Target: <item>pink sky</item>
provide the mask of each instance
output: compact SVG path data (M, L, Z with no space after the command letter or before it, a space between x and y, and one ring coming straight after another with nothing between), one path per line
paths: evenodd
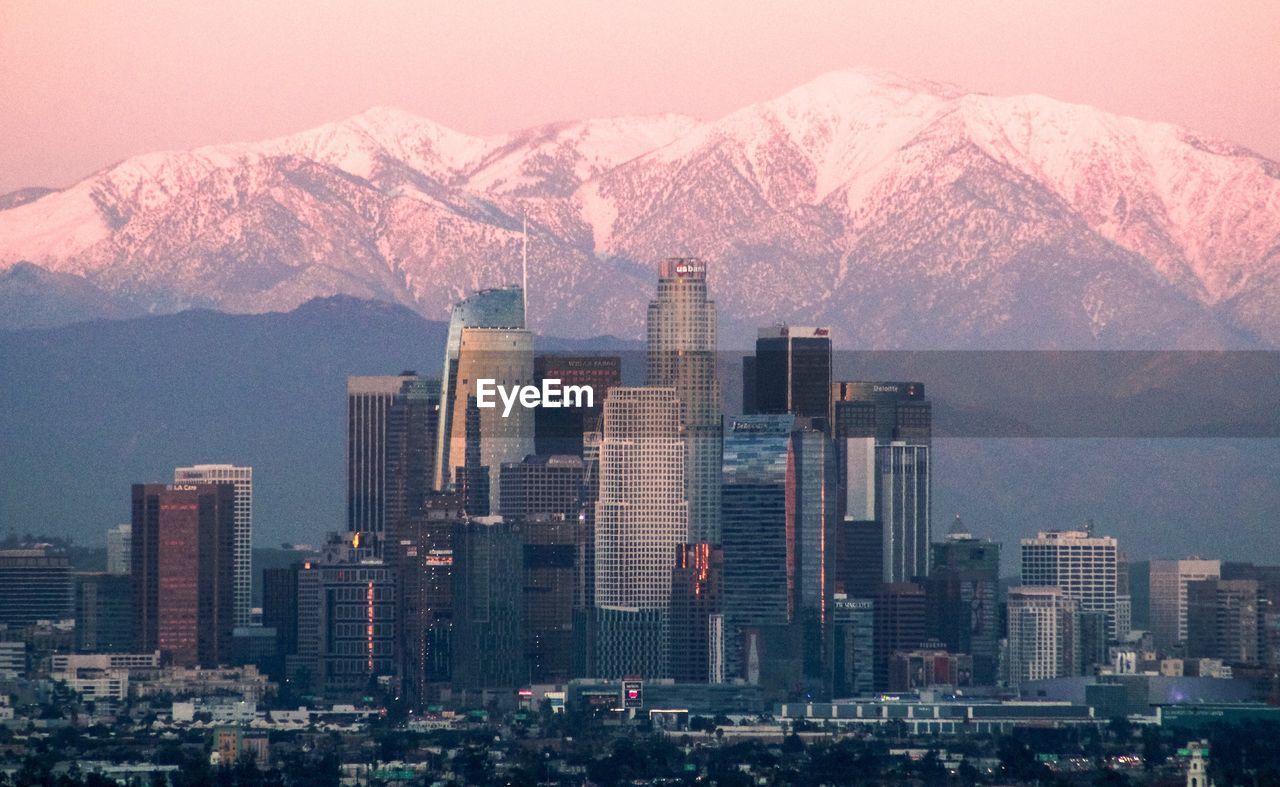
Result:
M806 3L686 2L427 2L119 2L59 3L6 0L0 6L0 193L28 185L64 186L101 167L135 153L276 136L348 116L374 105L397 106L470 133L494 133L550 120L672 111L708 118L777 95L823 72L854 66L872 66L997 94L1035 92L1149 119L1168 120L1241 143L1280 160L1280 3L1271 0L1131 2L810 2Z

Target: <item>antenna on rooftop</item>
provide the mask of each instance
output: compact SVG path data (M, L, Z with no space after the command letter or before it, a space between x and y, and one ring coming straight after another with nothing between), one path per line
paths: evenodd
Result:
M522 216L522 304L524 323L524 327L528 329L528 288L527 265L527 215Z

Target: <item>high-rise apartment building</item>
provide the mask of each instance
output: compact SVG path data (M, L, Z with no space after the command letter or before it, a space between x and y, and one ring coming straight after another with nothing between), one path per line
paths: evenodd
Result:
M603 678L640 673L652 678L663 673L667 647L665 621L671 598L672 569L678 545L689 543L688 504L685 498L684 448L680 425L681 403L674 388L642 387L613 388L605 403L603 436L599 448L599 488L594 527L594 602L597 612L595 671Z
M178 666L216 666L230 660L234 622L234 585L236 490L232 483L177 483L173 484L137 484L132 487L132 564L135 647L141 652L160 651L165 659Z
M1148 566L1148 582L1147 586L1150 628L1154 645L1162 653L1171 654L1186 642L1188 634L1188 583L1202 580L1219 578L1221 573L1221 561L1215 560L1193 559L1179 560L1150 560Z
M1007 648L1006 661L1008 685L1016 689L1026 682L1075 675L1079 670L1076 636L1078 621L1079 603L1059 586L1011 587L1007 594Z
M70 618L73 612L73 586L70 564L67 556L47 545L36 545L31 547L0 550L0 623L16 626L23 626L40 620L57 621Z
M705 262L692 258L671 258L661 262L656 298L649 303L647 317L647 387L673 387L680 403L679 414L685 448L685 497L688 502L688 542L718 545L720 541L721 423L721 397L716 368L716 337L717 321L715 303L708 298Z
M1021 581L1023 586L1058 587L1069 597L1077 601L1081 613L1097 612L1106 615L1106 637L1114 640L1118 558L1117 539L1109 536L1094 536L1090 524L1083 529L1064 531L1041 531L1037 537L1021 539Z
M804 327L780 325L759 329L755 355L749 365L752 371L744 373L744 381L749 376L753 384L751 396L744 395L744 410L748 413L791 413L800 417L826 419L830 416L830 400L832 389L832 352L831 331L830 327Z
M114 574L126 574L130 573L132 525L128 523L124 523L112 528L107 531L107 572Z
M926 583L930 637L943 643L950 653L969 653L973 657L974 683L991 686L996 681L1000 633L998 608L1000 543L975 538L957 517L945 540L933 545L932 569Z
M465 417L467 394L458 392L460 382L458 367L461 351L463 329L468 328L486 328L522 330L526 327L524 293L518 285L499 288L481 290L455 304L451 311L440 384L440 396L441 408L434 465L436 478L434 486L438 490L446 490L454 484L457 468L464 465L464 458L452 455L456 446L465 445L465 423L454 421L459 416ZM519 456L505 461L519 461Z
M234 564L233 569L235 626L249 626L252 603L252 535L253 505L253 471L251 467L226 464L203 464L189 467L180 467L175 470L174 480L176 484L191 483L231 483L234 488Z

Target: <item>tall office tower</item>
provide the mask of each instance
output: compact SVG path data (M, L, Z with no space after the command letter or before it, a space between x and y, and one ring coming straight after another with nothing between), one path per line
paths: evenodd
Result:
M927 640L926 596L925 589L920 583L882 583L874 603L874 682L877 690L887 689L889 685L889 663L894 653L918 650Z
M930 461L930 446L896 441L876 447L876 465L879 482L877 492L877 514L882 527L882 565L887 581L904 581L921 579L928 574L931 542Z
M383 561L373 539L360 532L331 535L318 559L303 564L298 577L298 655L289 662L294 678L310 677L310 690L323 694L329 700L344 700L367 695L372 684L380 680L394 679L398 668L395 570Z
M393 553L399 588L398 599L400 606L398 618L401 622L404 690L410 707L419 707L432 698L432 687L448 683L452 672L451 650L453 607L454 529L466 519L464 494L459 493L438 493L427 498L419 511L405 520Z
M466 396L457 394L460 379L458 370L464 328L488 328L522 330L526 327L523 290L517 286L480 290L455 304L451 310L441 378L440 399L441 407L434 466L436 474L435 484L436 490L446 490L453 484L457 467L462 466L462 460L450 455L459 434L465 439L465 425L454 423L455 415L465 414Z
M575 531L575 574L572 658L571 673L575 678L594 675L595 569L595 519L599 488L599 449L602 436L602 431L590 431L583 434L583 451L584 473L577 510L577 527Z
M182 483L178 484L135 484L132 488L132 562L135 647L142 652L160 651L165 659L178 666L216 666L230 660L234 619L236 486L229 483Z
M529 455L520 462L503 464L501 471L502 485L499 513L506 519L520 519L543 515L558 515L564 518L576 519L585 473L585 462L577 455Z
M132 527L128 522L112 528L107 531L107 572L114 574L128 574L130 571Z
M524 647L527 681L532 684L554 683L563 685L572 675L573 631L577 573L577 517L559 512L535 512L529 516L514 520L523 532L523 568L524 574L523 597Z
M680 402L674 388L620 387L611 390L604 406L604 430L599 449L599 487L594 529L595 671L599 677L621 677L632 673L657 678L664 674L667 649L665 625L671 597L671 571L677 546L689 542L688 504L685 498L684 447L680 434Z
M399 536L398 529L406 518L419 512L427 499L434 491L434 465L440 407L440 381L415 376L404 379L387 412L385 504L386 543L395 543Z
M497 517L471 519L455 526L452 581L453 613L453 656L452 683L455 690L511 689L527 684L527 672L524 658L522 548L523 533L520 526L504 522Z
M543 380L559 380L561 386L587 386L592 390L592 407L537 408L535 412L535 448L538 455L557 455L570 454L581 456L584 432L600 430L600 418L608 389L621 385L621 358L616 356L572 355L554 355L545 354L534 357L534 382L541 387Z
M1075 675L1079 672L1077 634L1079 603L1058 586L1022 587L1009 588L1007 595L1007 655L1008 685L1017 690L1024 682Z
M1189 582L1219 578L1221 573L1221 561L1192 558L1181 560L1150 560L1148 571L1148 588L1150 629L1155 647L1163 654L1170 655L1187 641L1188 601L1187 590Z
M131 652L133 641L132 581L128 575L92 572L74 574L75 589L76 651L84 653Z
M1122 642L1128 638L1132 630L1132 619L1133 613L1132 592L1130 586L1130 573L1128 557L1123 553L1118 553L1117 560L1117 594L1115 618L1115 637L1117 641Z
M904 582L927 576L931 533L931 403L926 399L923 384L911 382L837 382L832 384L831 428L836 440L838 473L846 494L840 498L840 520L836 535L837 583L856 596L872 592L870 576L878 560L882 582Z
M386 536L388 428L389 416L395 399L407 383L417 380L415 373L405 372L395 376L353 376L347 378L347 533L364 533L373 548L380 548L377 542Z
M1116 538L1108 536L1093 536L1090 522L1081 530L1059 531L1041 531L1036 538L1021 539L1021 581L1024 586L1056 586L1079 603L1079 613L1100 612L1106 614L1106 637L1115 640L1115 614L1118 552Z
M833 698L841 698L870 695L874 688L874 600L870 598L852 598L841 592L836 592L833 598L831 648L831 688Z
M455 478L458 469L465 467L468 439L466 423L470 403L474 398L478 413L479 441L478 466L489 469L489 509L496 512L499 508L501 481L499 470L504 463L516 463L535 452L534 427L534 409L517 404L507 414L495 391L489 400L495 407L480 407L476 385L480 379L493 380L495 385L509 389L533 383L533 336L528 330L463 327L451 399L443 404L454 409L450 420L453 431L450 440L450 472Z
M832 354L831 329L827 327L803 327L780 325L759 329L753 365L754 391L752 399L756 413L791 413L801 417L824 419L830 418L830 399L832 391Z
M789 547L787 489L791 436L796 418L789 414L732 416L726 418L722 471L722 506L724 573L725 668L729 679L747 676L747 636L755 640L755 659L770 657L761 653L758 641L762 630L786 627L790 620L789 611L790 590L787 555Z
M688 502L688 543L720 543L720 496L722 433L720 388L716 372L716 311L714 302L708 299L705 262L691 258L671 258L661 262L657 297L649 303L647 322L647 387L674 387L680 404L680 420L685 446L685 496Z
M794 639L802 649L803 676L815 690L820 690L826 673L824 665L826 629L832 589L828 577L828 569L834 557L831 551L836 514L836 466L830 439L823 430L812 428L810 419L797 419L788 447L786 486L788 604L790 620L795 628Z
M40 620L58 621L71 618L73 613L73 586L69 557L46 545L37 545L32 547L0 550L0 623L12 626L24 626Z
M225 482L233 484L235 490L234 537L234 565L233 569L235 626L249 626L252 603L252 529L253 491L252 468L223 464L205 464L175 469L175 484L194 483L214 483Z
M714 634L715 620L721 615L723 598L722 585L724 567L722 550L707 544L687 544L676 548L676 564L672 571L672 595L670 609L670 646L669 657L670 677L678 682L699 683L712 682L714 666L723 656L716 650L723 645Z
M1266 597L1257 580L1249 579L1226 580L1210 578L1202 580L1190 581L1187 586L1188 602L1188 630L1186 642L1186 654L1191 657L1218 658L1230 664L1246 666L1262 663L1266 655L1264 644L1266 640L1265 620Z
M933 544L932 570L926 583L930 637L944 644L949 652L970 654L973 658L974 682L980 685L993 685L997 678L1000 633L998 607L1000 543L975 538L957 516L944 542Z
M276 633L276 653L282 661L298 653L298 578L303 564L297 563L287 567L263 569L262 626L274 629Z

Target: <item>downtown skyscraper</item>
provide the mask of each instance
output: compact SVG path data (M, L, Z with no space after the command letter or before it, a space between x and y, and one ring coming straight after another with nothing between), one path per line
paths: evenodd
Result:
M603 438L599 448L599 494L596 506L594 541L595 670L600 677L620 677L630 674L661 677L666 670L667 642L666 627L672 587L672 575L677 547L688 542L688 505L685 498L684 469L685 448L680 438L680 402L673 388L621 387L613 389L605 402Z
M1078 603L1080 615L1093 614L1103 618L1101 637L1115 639L1115 621L1118 553L1117 540L1110 536L1094 536L1091 523L1082 529L1061 531L1040 531L1036 537L1021 539L1021 581L1023 586L1060 587L1064 594Z
M674 387L680 406L680 424L685 447L685 496L688 502L688 543L719 544L721 539L720 500L722 435L720 387L716 371L716 346L717 320L715 304L708 297L705 262L695 258L670 258L661 262L656 298L649 303L647 315L647 387Z
M224 464L204 464L188 467L175 468L174 483L231 483L234 488L234 543L233 588L235 625L241 627L250 625L252 601L252 575L253 467Z
M778 325L759 329L755 355L745 357L743 362L744 410L746 414L761 413L766 414L791 413L800 417L825 419L829 417L832 376L832 345L830 328Z
M524 290L516 285L499 288L481 290L455 304L451 310L440 383L441 412L434 465L435 471L435 489L443 491L453 486L455 468L463 465L464 457L455 454L465 447L467 393L458 394L459 381L458 368L462 348L463 332L465 328L484 328L524 330L526 325ZM506 461L520 461L522 455Z

